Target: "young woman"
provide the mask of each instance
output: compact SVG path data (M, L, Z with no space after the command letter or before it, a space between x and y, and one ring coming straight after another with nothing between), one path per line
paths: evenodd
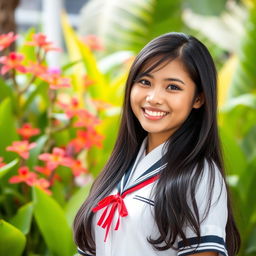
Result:
M93 185L90 194L78 212L74 222L74 235L80 255L115 256L183 256L188 255L213 256L221 255L230 256L237 254L240 244L240 237L233 218L225 177L217 125L217 105L216 70L212 59L206 47L194 37L181 33L169 33L158 37L147 44L137 56L131 68L126 85L125 96L119 134L112 154L107 164Z

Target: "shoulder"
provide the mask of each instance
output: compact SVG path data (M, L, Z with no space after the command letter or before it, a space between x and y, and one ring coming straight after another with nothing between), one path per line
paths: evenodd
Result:
M225 180L224 174L222 172L215 162L211 160L206 160L205 158L203 169L199 177L197 184L197 190L201 190L205 189L210 190L208 189L213 189L217 191L224 189L222 188L226 189Z

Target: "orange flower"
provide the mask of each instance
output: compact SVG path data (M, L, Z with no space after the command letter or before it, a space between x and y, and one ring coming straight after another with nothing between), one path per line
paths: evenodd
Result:
M25 44L32 46L36 46L45 50L46 52L51 51L59 51L62 49L55 47L54 47L52 42L47 41L47 37L43 33L33 34L33 41L28 42Z
M74 127L83 127L90 128L90 129L94 127L100 123L100 120L95 116L88 111L84 109L79 109L81 110L77 110L76 117L77 115L78 119L74 124Z
M55 90L57 89L69 87L71 86L70 81L71 83L70 78L62 77L60 75L60 71L55 69L51 69L47 71L49 72L40 75L40 78L48 83L51 89Z
M51 176L54 169L51 167L50 169L50 167L46 165L47 166L35 166L34 169L38 172L42 173L43 174L47 177L50 177ZM54 182L55 180L59 180L60 182L61 178L58 174L55 173L51 179L50 185L51 183L51 185L55 183Z
M81 131L77 131L77 137L70 141L68 147L73 147L75 151L75 153L77 153L84 149L88 149L95 145L96 146L100 148L102 147L102 142L104 138L104 136L100 134L96 131L92 129L89 129L85 131L79 130Z
M104 50L104 47L102 41L98 36L91 34L89 34L82 38L82 41L92 50L100 51Z
M49 195L50 195L53 193L48 189L50 186L51 185L49 181L43 178L39 178L41 179L36 179L33 184L33 186L35 186L39 188L45 192Z
M6 165L3 161L3 159L4 158L0 157L0 168Z
M37 128L32 128L31 124L27 123L25 123L21 128L17 129L18 134L20 134L23 138L24 139L28 139L33 136L38 135L40 132L41 131Z
M6 48L10 46L18 37L18 35L16 35L12 32L8 32L10 33L0 35L0 51L1 51Z
M29 143L29 142L25 140L23 141L14 141L10 147L9 145L6 149L7 151L11 151L15 152L21 156L22 158L27 159L28 159L29 155L29 150L35 147L36 145L36 143Z
M66 158L66 162L65 160L63 164L64 165L70 168L71 169L74 176L78 176L82 174L87 173L88 171L87 169L83 167L81 161L76 159L70 158Z
M37 177L38 176L34 173L29 171L29 168L27 166L23 166L18 169L18 175L14 176L9 179L9 182L13 184L14 183L19 183L23 182L30 186L32 186L34 183Z
M68 118L72 118L77 112L80 108L79 109L80 105L78 99L76 97L68 98L64 98L64 100L63 97L59 99L58 99L57 103L64 111L68 117ZM60 95L62 96L64 95Z
M44 167L40 166L35 166L34 169L39 172L43 174L48 177L49 176L51 175L54 169L54 168L51 167L51 168L48 166L42 166Z
M24 57L22 54L14 52L10 52L8 56L4 56L0 57L0 63L4 64L3 65L1 69L1 74L3 75L9 71L9 70L14 69L22 73L24 73L26 72L26 68L22 65L22 60L23 62Z
M63 149L55 147L52 154L48 153L46 153L40 154L38 158L43 161L45 161L48 168L53 169L57 168L58 166L63 164L63 162L65 159L65 151Z
M36 62L32 62L30 61L29 65L27 67L27 72L39 77L43 74L47 72L47 67L43 65Z

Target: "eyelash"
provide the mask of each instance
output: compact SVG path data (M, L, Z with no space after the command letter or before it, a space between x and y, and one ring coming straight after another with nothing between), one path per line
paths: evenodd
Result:
M149 81L145 79L142 79L137 82L141 84L144 86L149 86L150 85L150 81ZM169 88L170 86L173 87L173 85L176 89L173 90L183 90L181 88L174 84L170 84L166 87ZM145 82L145 81L149 84L145 84L142 82Z

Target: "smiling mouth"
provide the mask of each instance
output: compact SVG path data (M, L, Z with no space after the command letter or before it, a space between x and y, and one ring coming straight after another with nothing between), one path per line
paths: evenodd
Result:
M146 117L151 117L155 119L159 119L167 115L169 112L157 111L153 111L143 108L142 107L143 113L144 113Z

